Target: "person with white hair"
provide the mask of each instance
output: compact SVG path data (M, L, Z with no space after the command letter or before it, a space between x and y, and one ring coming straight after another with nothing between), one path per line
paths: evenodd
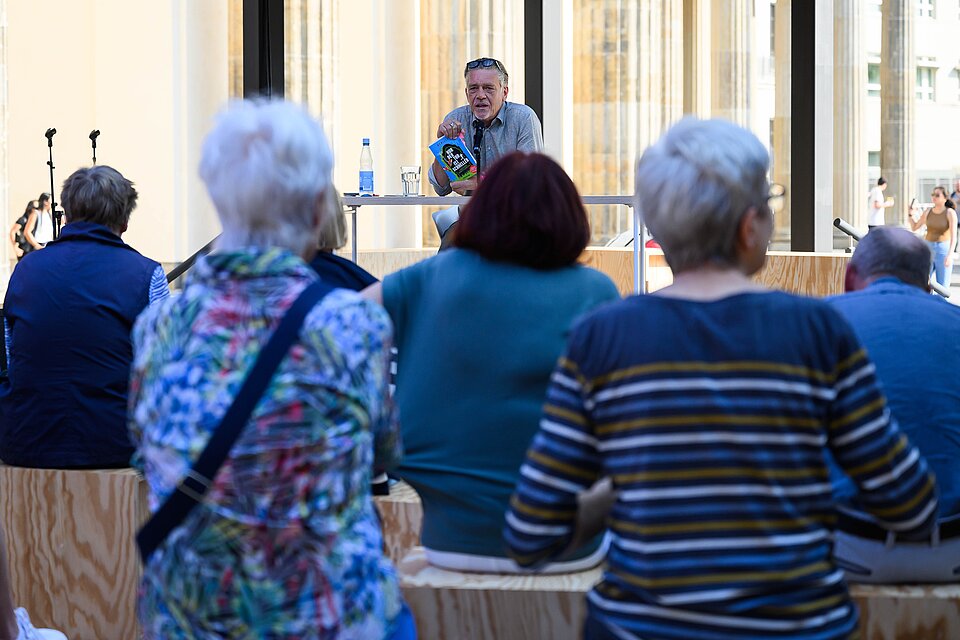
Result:
M309 309L301 329L202 499L154 549L145 564L137 612L147 639L195 638L402 639L415 637L412 618L401 597L395 570L383 556L380 527L371 498L371 475L393 466L401 455L396 418L388 393L387 361L392 325L383 309L344 289L332 289ZM149 488L150 507L155 510L180 488L235 399L264 345L302 292L317 285L317 274L306 264L314 255L327 214L333 157L320 123L291 103L243 101L227 107L204 142L199 170L224 228L213 253L198 260L180 295L142 314L133 330L134 356L131 386L130 429Z
M936 517L934 482L925 463L890 418L872 364L848 324L825 302L765 289L750 278L763 266L781 189L769 188L767 151L752 133L727 121L686 118L675 125L639 160L636 178L637 204L674 273L674 284L651 295L636 296L598 310L575 327L548 389L541 426L528 451L506 521L506 540L513 557L524 566L538 566L593 533L606 520L612 537L605 576L589 594L585 637L651 640L685 638L849 638L857 632L857 613L832 554L831 530L836 517L825 454L828 449L860 489L866 508L887 528L905 532L928 530ZM577 496L603 476L610 479L617 497L609 511L593 511Z

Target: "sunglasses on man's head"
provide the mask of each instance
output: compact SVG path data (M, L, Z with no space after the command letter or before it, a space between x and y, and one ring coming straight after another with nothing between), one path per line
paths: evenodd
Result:
M479 68L497 67L497 70L504 71L501 63L495 59L489 58L479 58L466 64L467 71Z

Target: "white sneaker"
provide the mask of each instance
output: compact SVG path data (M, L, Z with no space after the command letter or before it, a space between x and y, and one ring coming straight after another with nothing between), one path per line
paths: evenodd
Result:
M58 631L50 629L38 629L33 626L26 610L23 607L15 609L15 614L19 632L16 640L67 640L67 637L62 633Z

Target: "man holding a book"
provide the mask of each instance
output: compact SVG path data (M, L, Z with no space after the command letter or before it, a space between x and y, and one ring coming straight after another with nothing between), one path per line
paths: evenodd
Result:
M443 155L434 161L428 176L437 194L443 196L453 191L466 196L476 188L478 177L497 159L514 151L539 152L543 149L542 126L535 112L525 105L505 101L509 92L507 72L503 64L492 58L481 58L467 63L464 72L467 104L451 111L438 126L437 138L461 139L468 153L472 153L476 168L471 177L464 177L462 172L451 173L442 161Z

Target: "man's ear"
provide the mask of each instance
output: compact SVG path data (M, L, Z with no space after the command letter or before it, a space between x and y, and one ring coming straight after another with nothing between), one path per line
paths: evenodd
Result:
M844 290L848 293L861 290L866 287L866 283L860 274L854 263L848 262L845 273L844 282Z
M509 92L509 86L504 86L503 89L503 95L505 101L507 97Z

